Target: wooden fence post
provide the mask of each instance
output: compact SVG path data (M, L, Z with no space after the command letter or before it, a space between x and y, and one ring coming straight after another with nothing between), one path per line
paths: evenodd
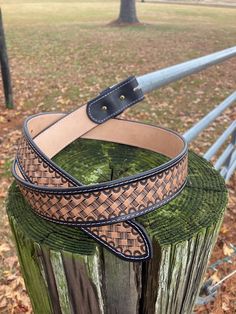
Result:
M7 206L8 216L15 239L22 272L35 314L67 313L86 314L139 314L190 314L193 310L212 249L216 240L226 205L227 199L227 193L223 179L212 167L207 161L193 153L189 155L189 173L187 185L182 193L168 204L153 212L139 218L152 239L154 251L154 256L150 261L142 263L130 263L119 259L98 245L78 228L55 224L42 219L34 214L14 183L10 188ZM125 176L156 166L165 160L163 156L152 152L123 145L87 140L78 140L62 151L55 157L54 161L85 184L109 180L112 170L114 179Z
M1 8L0 11L0 61L2 76L3 85L5 98L6 107L10 109L14 108L13 107L13 96L11 82L11 78L10 74L8 58L6 44L4 31Z

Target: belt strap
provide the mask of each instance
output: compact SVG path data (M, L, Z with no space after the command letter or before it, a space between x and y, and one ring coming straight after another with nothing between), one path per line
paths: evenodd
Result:
M143 215L156 209L170 201L180 193L186 183L187 171L187 145L182 136L175 132L165 128L114 118L127 108L142 100L143 94L134 76L120 83L107 89L94 99L71 113L43 113L31 116L24 121L23 134L18 146L17 154L13 166L13 174L22 193L36 214L50 221L71 226L77 226L118 256L128 261L142 261L148 259L152 256L152 246L144 228L135 221L136 217ZM169 161L161 165L141 173L121 179L90 185L85 185L67 173L51 160L55 155L77 138L94 139L119 143L147 149L157 152L169 157Z

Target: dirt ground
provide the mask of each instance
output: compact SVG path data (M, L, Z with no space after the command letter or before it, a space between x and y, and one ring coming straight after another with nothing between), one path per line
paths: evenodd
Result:
M139 75L194 58L235 45L236 29L235 9L148 3L137 3L139 19L144 23L139 26L118 28L107 25L118 16L119 1L69 1L65 3L61 1L42 1L4 0L2 6L13 83L15 110L5 110L2 88L0 88L0 253L0 313L31 313L31 308L21 275L14 245L10 231L4 204L8 187L12 180L10 170L23 119L30 114L42 111L69 111L93 97L102 89L130 75ZM128 118L166 126L183 133L236 89L236 58L221 64L172 84L148 95L143 103L127 111L123 116ZM235 228L236 216L236 176L234 175L228 184L229 194L229 203L217 242L210 261L209 265L232 255L236 246L236 232ZM196 307L196 313L207 314L236 313L236 274L221 285L215 300L206 305ZM201 153L205 151L221 133L236 117L236 106L229 109L208 128L191 146L195 151ZM222 262L214 271L209 268L205 279L212 278L216 282L236 269L236 256L226 262Z

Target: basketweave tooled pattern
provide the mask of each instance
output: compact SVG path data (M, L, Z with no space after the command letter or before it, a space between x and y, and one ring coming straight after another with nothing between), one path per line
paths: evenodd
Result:
M88 193L79 193L76 195L60 195L36 192L21 186L21 191L36 213L45 218L50 220L54 220L59 223L74 224L80 224L84 222L91 224L103 223L106 225L98 225L94 227L83 227L83 230L101 242L111 250L120 254L127 259L132 259L136 256L145 258L148 254L148 245L145 241L140 232L135 229L130 222L117 222L121 218L130 219L138 213L140 215L145 213L146 208L164 201L172 196L184 183L187 173L187 159L186 157L167 171L133 183L110 189ZM18 159L22 168L31 181L38 185L57 187L66 187L75 186L59 173L50 167L50 163L45 163L39 154L38 156L28 143L26 139L23 139L18 152ZM107 225L108 221L116 218L116 223Z
M25 137L22 137L19 142L18 147L17 155L18 161L25 174L29 179L32 183L39 185L51 187L68 187L75 186L71 182L60 173L56 171L51 167L38 155L35 152L31 147Z
M118 252L126 256L143 256L147 254L147 248L142 237L140 235L133 227L126 222L122 222L113 224L97 227L91 227L86 229L92 231L94 235L99 237L103 241L109 244L109 246L113 248Z
M100 226L83 228L84 231L87 232L101 242L110 249L128 258L131 256L147 256L147 245L145 245L144 240L134 227L128 223L122 222L106 226ZM26 175L31 177L31 180L35 182L37 175L42 176L42 171L38 169L42 164L42 160L38 157L25 139L24 138L21 140L20 147L18 153L18 159L21 163L21 168L26 169ZM47 185L60 186L65 186L64 183L62 184L56 180L46 181ZM47 164L43 165L44 178L47 178ZM29 202L29 198L25 194L23 189L21 189L23 194ZM50 215L45 215L45 211L43 214L44 218L50 218ZM32 162L26 162L26 160L32 160ZM35 212L41 216L39 211ZM50 174L53 174L53 171L50 171ZM33 208L34 208L32 202L30 202ZM40 163L35 162L37 159Z
M173 195L181 188L185 181L187 173L187 157L184 157L181 161L164 172L130 184L124 184L118 187L107 188L100 191L72 194L61 194L58 192L53 193L40 191L35 191L21 185L22 192L35 211L41 215L55 220L66 221L70 223L82 224L85 223L93 225L109 221L121 221L123 215L123 220L130 219L148 212L148 208L161 205Z

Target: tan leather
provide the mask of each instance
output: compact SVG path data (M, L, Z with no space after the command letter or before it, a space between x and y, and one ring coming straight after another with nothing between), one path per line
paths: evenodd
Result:
M186 182L187 172L187 152L185 140L178 134L168 129L144 124L137 122L122 120L113 118L101 124L94 123L87 115L86 104L69 114L61 113L45 113L33 116L26 120L24 127L24 134L19 143L16 161L13 168L13 173L24 196L36 214L44 218L55 222L79 227L117 255L127 260L140 261L150 258L151 254L150 240L143 229L134 219L155 209L165 204L175 197L183 188ZM72 142L79 138L94 139L119 143L142 148L160 153L170 158L167 163L140 174L125 178L113 183L113 181L87 186L81 186L80 182L71 177L51 161L51 158Z
M166 155L168 157L172 158L178 155L182 150L185 144L182 138L177 134L170 130L158 127L125 120L111 119L103 124L98 125L91 121L87 116L86 111L86 107L82 105L79 109L68 115L58 114L52 114L38 115L28 122L28 128L33 138L34 136L34 142L47 157L51 158L73 141L80 137L84 138L101 140L119 143L147 149Z
M38 135L34 140L35 144L50 158L51 158L69 144L79 137L93 128L97 126L97 125L89 119L86 113L86 106L83 106L78 109L70 114L65 116L46 130ZM36 117L36 121L40 119L41 120L42 116L38 119ZM33 130L33 124L32 127ZM60 134L60 136L57 135Z

